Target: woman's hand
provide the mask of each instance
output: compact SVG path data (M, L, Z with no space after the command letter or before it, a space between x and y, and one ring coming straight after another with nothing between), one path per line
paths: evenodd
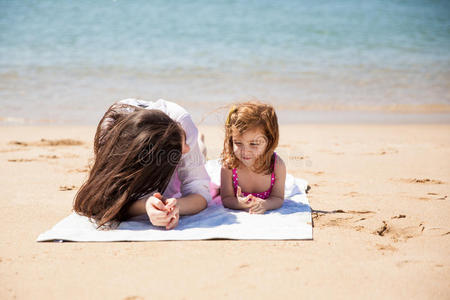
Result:
M169 213L170 218L169 222L166 226L166 230L167 228L169 230L174 228L178 225L179 221L179 206L178 202L176 198L170 198L166 200L166 204L165 206L167 210Z
M149 218L151 222L154 226L163 226L167 229L171 229L175 227L178 223L179 215L179 211L177 207L176 199L173 198L166 200L164 198L160 193L155 193L147 199L146 204L146 211ZM173 220L175 215L176 222ZM175 199L175 204L174 202L172 199ZM164 204L165 201L168 204Z

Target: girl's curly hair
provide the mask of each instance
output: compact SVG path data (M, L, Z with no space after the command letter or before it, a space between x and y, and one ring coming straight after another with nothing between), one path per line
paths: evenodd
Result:
M266 138L267 142L266 148L264 152L255 162L253 168L253 172L270 174L273 170L273 153L278 144L279 138L279 132L277 116L274 109L271 105L262 103L257 101L249 101L232 105L229 111L225 125L225 134L224 147L221 156L223 165L230 169L236 168L239 164L239 160L234 153L233 148L233 134L242 135L246 130L257 128L261 128Z

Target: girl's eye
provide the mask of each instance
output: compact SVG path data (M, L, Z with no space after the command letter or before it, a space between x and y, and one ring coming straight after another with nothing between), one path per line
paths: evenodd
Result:
M251 143L250 145L254 147L256 147L260 145L258 144L257 144Z

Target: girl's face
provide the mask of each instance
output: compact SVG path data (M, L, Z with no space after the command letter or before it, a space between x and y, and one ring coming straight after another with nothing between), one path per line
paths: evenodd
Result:
M263 132L261 128L254 128L246 131L241 135L233 135L233 151L236 156L245 166L250 167L254 164L257 158L263 154L266 148L267 144L267 139Z

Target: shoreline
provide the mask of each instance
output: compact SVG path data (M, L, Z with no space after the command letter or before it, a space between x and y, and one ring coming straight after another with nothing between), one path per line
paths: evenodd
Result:
M450 105L449 110L437 111L429 110L419 111L409 110L411 111L380 110L376 109L370 110L349 110L332 108L316 110L311 107L306 109L288 109L275 106L280 124L386 124L450 124ZM96 126L102 115L103 114L99 113L94 116L89 117L89 121L77 119L29 119L22 117L10 117L0 116L0 126L59 126L63 125L68 126ZM224 124L228 106L222 106L214 110L207 111L203 108L195 108L190 112L195 124L214 126L219 126Z

